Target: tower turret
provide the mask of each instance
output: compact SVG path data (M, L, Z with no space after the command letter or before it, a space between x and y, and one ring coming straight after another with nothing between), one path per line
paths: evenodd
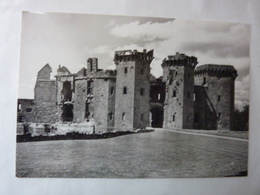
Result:
M196 57L190 57L186 55L177 52L176 55L171 55L167 58L163 60L162 64L163 72L163 80L166 84L166 92L164 106L164 128L176 128L189 129L193 128L193 104L194 82L194 69L198 62Z
M201 91L199 93L196 89L196 99L194 107L195 111L195 119L196 117L195 125L199 128L208 129L229 130L233 130L234 104L234 96L235 80L237 76L237 71L233 66L229 65L221 65L207 64L197 67L195 70L195 82L196 88ZM202 115L200 113L206 113Z
M130 130L134 129L145 128L149 123L149 118L150 106L149 102L150 80L150 64L153 59L153 50L146 52L146 49L142 52L138 52L137 50L126 50L122 51L115 51L114 61L116 65L117 75L116 86L115 121L115 130Z

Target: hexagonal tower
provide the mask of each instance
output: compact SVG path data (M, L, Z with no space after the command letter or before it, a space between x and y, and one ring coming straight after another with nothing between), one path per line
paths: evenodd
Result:
M117 74L116 85L116 91L115 114L115 130L119 131L122 130L124 131L129 130L144 128L149 125L149 118L150 106L149 102L150 96L150 64L153 59L153 50L146 52L146 49L142 52L137 52L137 50L132 51L130 50L126 50L122 51L115 51L114 61L116 65Z
M164 108L164 123L162 127L172 129L176 128L189 129L193 129L193 104L194 82L194 69L198 62L196 57L190 57L183 54L177 52L176 55L168 56L168 58L163 60L162 66L163 70L163 81L165 82L166 90Z
M194 105L195 113L195 124L200 128L206 129L229 130L233 130L234 104L234 96L235 80L237 76L237 71L233 66L229 65L219 65L207 64L197 67L195 70L195 81L196 89L200 89L200 91L196 90L196 100Z

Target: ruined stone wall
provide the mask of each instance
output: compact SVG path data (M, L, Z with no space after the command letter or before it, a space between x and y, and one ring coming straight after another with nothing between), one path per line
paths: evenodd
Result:
M95 127L96 132L112 131L114 126L115 102L115 79L110 78L108 79L100 78L90 79L86 77L85 79L77 79L75 82L74 108L74 118L73 122L79 123L88 122L90 121L95 123L96 129ZM93 83L92 93L88 94L88 81L94 82ZM88 104L88 112L90 113L86 113L86 104ZM111 92L113 86L113 94Z
M116 89L116 80L115 78L113 79L109 79L108 82L108 90L109 88L108 95L108 110L107 114L108 112L107 123L107 128L108 126L107 130L110 131L114 130L115 122L115 111L116 113L115 109Z
M86 101L87 101L91 102L92 106L90 104L90 108L89 119L90 119L94 113L94 108L92 98L93 100L93 95L88 95L87 92L87 83L88 79L83 79L81 80L76 80L75 83L75 88L74 103L74 107L73 112L74 110L74 115L73 122L80 123L86 122L85 112L86 106Z
M35 117L36 109L35 101L31 99L18 99L17 112L17 121L20 122L33 122L35 121Z
M56 86L55 81L51 80L47 81L48 80L44 81L36 81L35 90L36 114L35 112L35 122L40 123L54 123L58 121L59 119L58 109L58 105L56 103Z
M50 66L48 65L50 64L46 64L38 73L37 78L39 80L50 80L50 75L52 71Z
M209 129L210 127L215 129L222 130L233 130L234 101L234 82L237 75L235 69L231 66L207 65L197 70L196 69L195 80L195 84L200 85L205 87L206 95L207 95L206 100L206 106L204 111L206 116L205 118L206 122L203 122L206 124L205 129ZM203 71L205 67L207 67L207 71ZM197 110L194 111L197 112Z
M70 82L72 92L74 92L74 87L75 85L74 80L74 76L72 75L59 75L61 76L56 76L56 90L55 94L57 95L57 102L60 103L64 100L64 97L62 93L63 87L64 82Z
M110 114L114 115L114 107L113 109L114 101L114 95L110 95L110 88L112 84L111 80L109 79L95 79L94 86L94 103L95 115L94 117L96 125L96 129L97 131L101 131L114 130L106 127L112 127L109 125L113 125L114 121L114 117L112 115L110 120L109 115Z

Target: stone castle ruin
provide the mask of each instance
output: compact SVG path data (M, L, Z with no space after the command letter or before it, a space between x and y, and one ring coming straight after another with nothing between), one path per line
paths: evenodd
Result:
M73 75L65 66L59 66L55 80L50 80L50 75L52 70L48 63L39 71L36 82L34 91L35 97L33 100L29 99L18 99L18 123L46 123L53 124L57 123L66 124L86 124L90 122L94 123L96 132L123 131L138 129L144 129L149 126L156 127L162 127L168 129L194 129L217 130L233 130L234 94L234 82L237 76L237 72L233 66L225 65L215 65L209 64L196 67L198 63L196 57L190 57L184 54L178 53L167 57L162 61L163 76L159 78L155 78L150 72L150 65L154 57L153 50L140 52L136 50L126 50L122 51L116 51L114 55L114 62L116 66L116 70L104 70L98 68L98 58L89 58L87 61L87 68L83 68Z

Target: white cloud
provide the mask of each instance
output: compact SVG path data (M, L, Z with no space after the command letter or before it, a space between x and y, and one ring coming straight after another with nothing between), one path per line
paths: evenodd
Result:
M235 84L235 101L236 107L241 108L245 105L248 104L249 104L249 75L245 76L244 76L241 81L236 81Z
M109 46L105 45L101 45L95 48L85 47L84 49L87 54L92 57L96 57L98 55L103 54L107 54L111 52L111 48Z

